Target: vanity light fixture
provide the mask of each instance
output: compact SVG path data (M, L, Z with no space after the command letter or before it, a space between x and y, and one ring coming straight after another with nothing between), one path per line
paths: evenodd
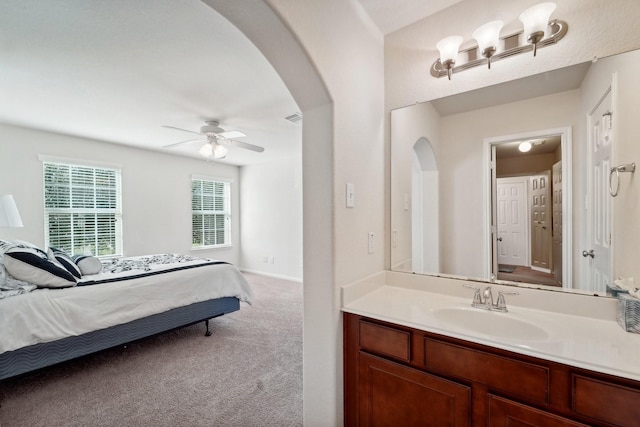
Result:
M453 67L457 58L459 48L462 43L463 38L459 36L450 36L439 41L436 46L440 53L440 61L442 66L446 69L449 80L451 79L451 75Z
M433 63L430 72L432 76L438 78L447 75L450 81L452 74L481 65L487 64L490 69L492 62L532 50L536 57L537 49L556 43L564 37L569 29L566 21L556 20L550 20L550 16L556 7L555 3L545 2L532 7L524 11L519 18L524 26L523 30L500 37L503 22L499 21L492 21L483 25L473 32L473 37L476 41L476 45L458 51L464 39L458 36L447 37L436 44L441 56Z

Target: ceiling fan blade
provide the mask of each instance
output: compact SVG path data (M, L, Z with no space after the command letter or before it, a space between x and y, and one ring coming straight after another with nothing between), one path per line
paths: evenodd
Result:
M178 130L182 131L196 134L201 135L201 133L189 130L176 127L172 126L164 125L162 127L171 129Z
M264 148L259 146L239 141L233 140L223 139L218 142L225 144L234 146L240 148L242 148L250 150L257 152L263 152Z
M233 131L227 131L217 134L219 137L227 139L245 137L246 135L241 131L235 130L231 130Z
M169 144L162 147L165 148L169 148L184 144L194 142L206 142L208 141L206 139L198 138L195 139L191 139L175 143Z

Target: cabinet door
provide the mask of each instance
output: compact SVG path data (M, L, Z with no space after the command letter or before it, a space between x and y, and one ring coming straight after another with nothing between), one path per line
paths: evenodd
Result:
M488 427L588 427L587 425L564 418L524 405L493 395L489 395L489 422Z
M471 426L470 401L471 395L470 388L420 371L361 352L359 356L358 402L359 426L370 426L411 427L415 426L434 427L450 427Z

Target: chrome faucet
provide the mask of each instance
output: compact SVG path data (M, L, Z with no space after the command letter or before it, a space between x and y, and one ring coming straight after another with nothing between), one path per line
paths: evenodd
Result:
M483 289L465 284L464 287L474 290L474 295L472 303L472 307L493 311L503 312L508 312L506 305L505 295L518 295L518 292L506 291L499 291L497 301L494 303L491 286L487 286Z

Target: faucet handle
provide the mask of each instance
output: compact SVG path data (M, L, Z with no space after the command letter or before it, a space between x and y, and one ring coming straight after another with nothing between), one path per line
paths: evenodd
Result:
M497 300L496 305L497 310L505 312L507 312L506 301L504 295L518 295L518 292L512 291L499 291Z
M474 294L473 299L472 306L478 305L482 305L481 289L478 287L473 286L465 284L463 284L463 287L474 290Z

